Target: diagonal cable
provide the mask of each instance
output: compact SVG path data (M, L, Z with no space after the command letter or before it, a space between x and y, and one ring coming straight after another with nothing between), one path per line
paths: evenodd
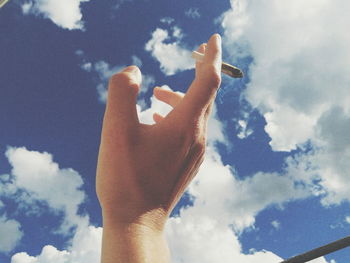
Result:
M347 237L340 239L336 241L320 247L301 254L288 259L281 262L279 263L304 263L317 258L336 251L344 248L350 246L350 236L347 236Z

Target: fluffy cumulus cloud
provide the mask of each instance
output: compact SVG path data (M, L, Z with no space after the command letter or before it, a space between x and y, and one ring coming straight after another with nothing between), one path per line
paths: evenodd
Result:
M100 251L102 232L102 228L93 226L89 224L89 219L87 215L80 215L78 212L79 205L85 200L85 194L81 189L83 181L80 175L72 169L61 169L58 164L54 162L51 154L44 152L30 151L23 147L19 148L9 147L6 152L6 156L13 169L10 174L1 175L0 180L0 197L4 197L19 203L19 207L26 212L30 211L35 214L40 213L40 209L47 209L53 213L63 212L63 223L58 225L59 231L53 230L58 234L66 236L68 234L73 236L65 250L60 250L50 245L44 246L40 254L32 256L25 252L16 253L12 258L11 263L37 263L60 262L68 263L79 262L98 262L100 257ZM9 252L13 250L24 234L21 230L20 222L2 216L0 219L0 252ZM45 207L35 207L38 201L47 203ZM29 213L24 213L23 216L32 215Z
M248 263L261 262L280 262L281 258L272 252L266 251L256 251L249 254L244 254L237 236L244 229L253 225L257 214L268 206L275 205L281 207L288 201L304 198L310 194L305 188L296 186L292 178L287 175L267 174L259 173L250 178L240 179L233 173L231 167L223 164L219 155L211 146L207 152L205 160L195 180L190 185L188 191L194 201L194 205L182 209L179 216L170 219L167 225L167 236L172 252L173 262L216 262L219 258L221 262L244 262Z
M276 173L257 173L251 177L243 179L239 179L236 174L232 173L232 167L223 165L219 154L213 148L207 152L206 160L203 164L199 174L189 188L189 193L195 197L195 206L191 209L199 215L205 216L209 212L213 214L218 223L225 225L230 225L238 232L254 224L256 215L267 207L273 205L282 207L284 203L292 200L304 198L310 195L309 190L302 186L296 185L293 177L289 175L290 167L286 167L283 177Z
M243 253L239 239L239 234L245 229L254 225L256 215L268 207L275 206L282 208L285 203L298 199L303 199L313 195L312 188L298 183L293 175L296 168L296 163L291 163L284 168L283 176L273 173L258 173L249 178L239 179L232 171L231 167L222 163L220 156L212 146L207 151L205 160L196 178L190 185L188 191L194 201L193 206L181 208L179 216L171 218L167 224L166 232L172 254L172 259L174 263L187 262L214 262L219 261L224 263L237 262L249 263L268 262L281 262L282 258L271 251L262 250L258 251L251 249L249 253ZM310 262L317 263L328 263L323 256ZM280 229L281 223L276 220L270 223L276 229Z
M158 28L152 33L152 38L147 42L145 46L145 50L151 53L151 54L160 64L160 68L165 75L173 75L177 72L194 68L194 62L191 56L191 51L183 44L181 42L183 35L181 29L177 27L173 27L170 32L164 29Z
M33 14L37 16L42 16L49 19L58 26L67 29L71 30L76 29L85 29L82 20L82 15L80 7L81 3L89 1L90 0L62 0L58 1L52 0L30 0L25 2L22 6L22 10L24 14Z
M250 79L244 94L247 101L265 117L266 123L265 130L271 138L270 145L274 151L289 151L299 148L303 149L306 142L312 144L313 152L299 158L299 167L314 167L312 175L309 170L304 180L309 182L312 178L319 181L317 185L318 193L323 196L322 201L323 205L339 204L345 200L350 201L348 173L350 169L350 143L348 133L350 126L350 95L348 91L350 84L350 37L345 26L350 23L350 3L346 1L314 0L305 2L301 0L282 2L269 0L253 1L231 0L232 9L224 13L222 23L226 47L232 54L241 58L251 57L253 62L249 65L248 74ZM297 171L305 175L305 171Z
M6 151L6 155L13 168L11 172L13 178L12 189L24 190L27 193L26 198L21 198L21 205L26 207L29 210L35 207L35 200L47 202L48 206L56 211L60 211L65 213L65 220L62 226L62 231L67 232L71 226L79 223L81 218L77 214L79 206L85 198L85 194L81 189L83 181L80 175L72 169L60 169L57 163L53 162L52 155L46 152L42 153L34 151L30 151L25 148L15 148L11 147ZM7 184L7 188L12 184Z
M339 107L345 110L347 118L349 115L350 96L348 92L350 81L350 52L348 48L350 41L350 37L346 30L346 25L350 23L350 18L346 15L350 10L350 4L346 1L339 1L335 4L331 0L291 1L282 3L270 0L260 1L251 1L231 0L232 9L224 14L222 24L225 31L224 35L226 44L235 55L252 56L253 60L248 72L250 79L245 95L249 102L261 112L267 120L266 131L270 136L272 149L280 151L289 151L308 140L316 137L315 131L318 127L318 120L334 107Z
M102 228L99 227L89 226L84 225L79 228L74 237L71 246L66 250L61 251L51 245L47 245L43 247L41 253L36 256L31 256L24 252L17 253L12 256L11 263L48 263L53 262L62 263L89 262L99 262L100 258L100 252L102 233Z

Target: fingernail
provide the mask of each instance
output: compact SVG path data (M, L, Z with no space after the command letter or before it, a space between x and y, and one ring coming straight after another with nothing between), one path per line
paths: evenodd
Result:
M214 35L217 41L221 41L221 37L220 34L217 33L215 34Z

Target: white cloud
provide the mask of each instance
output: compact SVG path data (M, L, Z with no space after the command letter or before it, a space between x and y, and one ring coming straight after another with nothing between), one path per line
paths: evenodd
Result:
M182 37L182 33L181 29L177 27L173 27L171 34L166 30L158 28L152 33L152 38L147 42L145 46L145 50L151 53L151 54L160 64L160 68L162 72L166 75L173 75L180 71L182 71L194 68L194 62L191 56L191 52L181 43Z
M83 181L80 175L72 169L60 169L57 163L53 162L52 155L46 152L42 153L34 151L30 151L23 147L19 148L9 147L5 154L13 168L11 172L13 176L13 187L27 192L27 197L20 200L22 204L26 204L29 211L36 200L45 201L52 208L57 211L64 211L66 220L63 223L61 231L67 232L71 226L80 223L81 217L77 215L78 208L85 198L85 194L81 189Z
M350 52L348 48L350 44L350 36L343 25L350 24L350 17L346 15L350 9L350 4L345 1L313 0L307 2L300 0L283 3L267 0L260 2L252 1L232 0L231 4L233 8L224 14L222 24L225 31L224 37L227 50L233 55L252 55L253 61L249 68L250 81L245 94L248 101L262 113L267 121L266 131L270 136L272 149L279 151L288 151L294 149L308 140L316 138L317 120L332 107L337 106L343 108L349 114L350 96L348 89L350 82Z
M20 228L20 223L15 220L11 219L7 219L5 216L1 216L0 219L0 252L5 253L12 251L17 245L21 239L23 235L23 233Z
M209 148L205 161L202 166L198 175L189 188L189 193L195 197L195 206L191 210L202 215L206 215L209 211L214 215L218 215L219 223L225 225L232 225L237 232L253 225L255 221L255 217L259 212L272 205L280 207L286 202L304 198L310 195L310 192L301 185L296 185L293 177L289 175L289 168L287 167L283 176L276 173L258 173L250 177L243 179L238 179L236 175L232 173L232 167L223 164L218 153Z
M201 13L200 15L199 10L198 8L189 8L189 9L185 11L185 15L191 18L196 19L201 17Z
M29 0L22 5L22 10L24 14L33 14L37 16L42 16L49 19L56 24L56 25L65 29L73 30L74 29L79 29L83 30L84 28L82 20L82 16L80 7L81 3L85 2L90 0L62 0L58 1L52 0Z
M72 241L72 245L65 250L61 251L54 247L50 245L44 246L40 254L36 256L31 256L24 252L18 253L12 256L11 263L49 263L53 262L58 263L94 262L96 263L100 261L100 252L102 233L102 228L98 227L90 226L83 225L85 226L79 228L74 237Z
M194 197L194 205L181 210L179 217L171 218L167 225L167 238L169 241L173 262L215 262L219 261L224 263L233 262L253 263L254 262L280 262L281 258L271 252L265 251L261 251L250 254L244 254L238 239L238 237L232 229L241 230L253 224L255 214L269 205L286 201L290 198L291 193L287 191L282 192L284 196L277 194L277 197L266 189L272 189L268 186L258 194L254 194L253 190L262 189L261 180L265 183L272 178L265 178L260 174L254 179L243 181L239 180L233 175L229 166L224 166L221 161L219 156L213 148L209 148L206 155L206 158L196 178L191 184L189 188L189 193ZM286 189L284 183L277 183L278 186L283 186L281 192Z
M90 262L99 262L102 233L102 228L89 225L89 220L88 216L78 214L79 205L85 200L85 194L81 188L83 182L81 177L77 172L72 169L60 169L58 164L54 162L51 154L44 152L30 151L23 147L19 148L9 147L5 153L12 167L11 175L5 174L0 176L0 196L13 199L28 210L33 210L36 212L35 202L39 201L47 203L48 207L54 211L60 211L64 212L63 224L60 226L60 230L55 233L65 235L68 233L73 236L66 249L61 251L50 245L44 246L40 254L36 256L31 256L24 252L18 253L12 256L12 263L46 263L55 262L59 263ZM7 219L4 216L0 218L0 252L8 252L12 250L23 236L19 222L11 219ZM20 195L26 192L25 196Z
M172 218L168 221L167 228L167 237L172 255L172 262L177 263L184 262L199 263L206 263L217 262L228 263L232 262L249 263L267 262L276 263L281 261L281 258L268 251L261 251L250 254L243 254L237 237L230 228L221 226L216 222L210 218L206 217L189 217L181 216L181 218Z
M350 95L349 91L350 81L350 36L343 25L350 24L350 18L347 14L350 10L350 3L346 1L315 0L307 1L298 0L281 3L269 0L259 2L253 1L231 0L232 9L223 14L222 25L225 31L223 44L231 54L240 57L252 56L253 61L249 66L248 73L250 80L244 93L246 100L265 117L266 123L265 130L271 138L270 145L274 151L290 151L298 148L305 149L305 143L310 143L313 151L297 157L298 167L293 177L307 184L314 194L322 196L322 204L328 206L350 200L349 188L350 154L350 141L348 133L350 126ZM297 174L304 174L303 179Z
M350 145L345 143L340 147L336 147L338 143L333 143L329 145L324 144L330 140L323 141L323 147L318 147L307 153L301 153L293 157L286 158L286 164L289 168L289 174L293 177L295 181L301 182L309 188L313 193L313 195L321 197L321 202L324 206L339 205L343 202L350 202L350 195L348 189L350 188L349 173L350 165L348 161L350 158ZM342 137L339 136L338 140L342 141ZM335 117L336 122L339 117ZM335 127L331 133L335 132Z

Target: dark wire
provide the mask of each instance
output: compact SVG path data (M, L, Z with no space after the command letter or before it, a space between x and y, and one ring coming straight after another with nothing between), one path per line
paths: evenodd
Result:
M341 239L323 246L309 251L305 253L298 255L288 259L281 262L279 263L304 263L317 258L336 251L344 248L350 246L350 236Z

